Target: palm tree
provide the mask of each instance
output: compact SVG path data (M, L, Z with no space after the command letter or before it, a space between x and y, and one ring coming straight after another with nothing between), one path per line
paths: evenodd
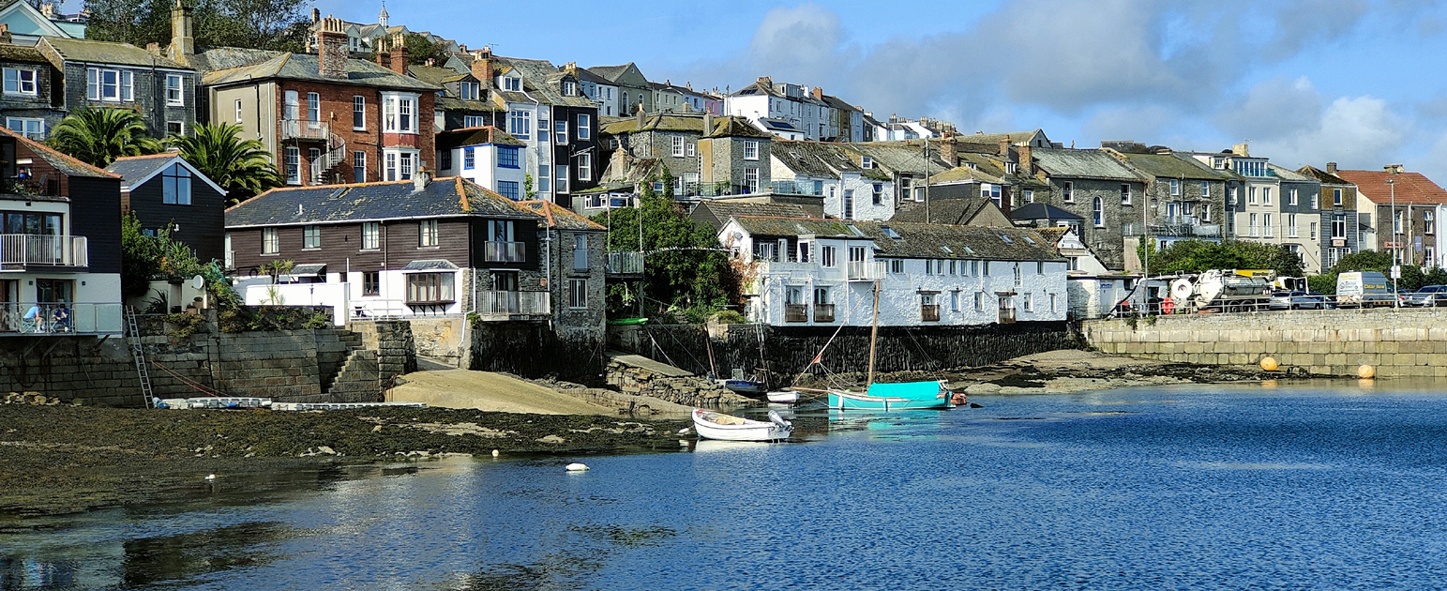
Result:
M258 140L240 138L241 129L239 125L222 123L217 125L195 125L195 135L191 137L173 136L166 139L168 143L178 148L186 160L228 192L229 201L235 204L283 183L271 155Z
M67 115L54 129L49 144L56 149L75 158L98 167L106 167L119 157L155 153L162 149L161 143L150 136L144 120L138 112L126 109L86 107Z

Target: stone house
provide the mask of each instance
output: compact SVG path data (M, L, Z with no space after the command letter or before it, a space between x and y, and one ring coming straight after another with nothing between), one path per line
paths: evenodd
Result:
M772 193L776 195L795 195L812 197L822 201L822 211L827 216L841 219L884 221L894 217L896 204L893 178L878 169L862 169L851 157L851 153L840 144L818 142L774 140L770 145Z
M1202 240L1218 242L1222 239L1222 219L1226 214L1225 202L1227 186L1232 175L1209 168L1194 158L1165 150L1151 151L1144 149L1131 151L1123 147L1103 149L1146 180L1145 196L1148 200L1144 217L1133 220L1124 220L1125 269L1140 268L1136 247L1141 236L1148 235L1157 250L1185 240Z
M663 113L649 115L639 112L633 116L611 121L602 127L602 151L607 167L603 174L604 180L618 180L617 174L623 173L630 160L647 159L655 160L660 168L665 168L674 177L674 196L699 196L702 164L698 148L706 127L713 119L703 114L685 114Z
M120 335L122 331L121 282L120 176L81 162L9 130L0 130L0 178L6 179L0 190L0 336L28 336L62 334ZM64 308L70 318L55 322L55 310ZM37 317L25 318L32 307L39 309Z
M226 256L224 241L224 214L227 192L175 152L165 152L158 154L119 158L105 169L121 177L121 215L134 213L144 230L152 232L169 227L173 238L190 247L199 261L224 261Z
M170 135L190 135L196 122L197 98L197 72L187 65L129 44L44 36L35 47L59 73L63 98L61 108L68 113L84 108L115 108L134 109L141 115L153 137L161 138Z
M771 136L749 125L746 120L736 117L722 117L715 120L707 127L703 137L699 142L699 156L701 161L700 182L702 186L712 188L714 194L752 194L760 192L771 184Z
M271 261L290 260L295 266L287 279L316 283L315 293L334 294L316 304L333 306L353 317L399 316L404 318L474 314L485 323L519 320L550 322L554 331L600 331L604 280L602 227L577 216L544 205L518 203L461 178L432 179L422 172L409 181L275 189L226 210L227 241L239 276L259 277L270 284L261 267Z
M734 216L719 231L720 242L740 264L749 268L744 289L750 319L773 326L871 326L874 310L874 291L878 285L878 326L962 326L1023 321L1057 321L1066 319L1066 260L1055 252L1052 243L1031 229L745 216Z
M654 103L653 89L651 84L634 62L613 66L594 66L586 69L608 81L618 92L618 101L614 112L619 116L631 116L641 110L646 113L658 112Z
M243 136L259 138L265 148L278 158L278 168L288 185L407 180L425 167L435 165L426 161L434 156L434 103L439 87L406 75L406 48L395 40L390 52L377 54L387 66L347 57L346 35L340 31L341 21L328 18L318 35L319 54L302 54L235 48L215 48L186 58L204 72L205 114L211 124L228 123L240 124Z
M1035 201L1063 209L1084 219L1082 239L1107 267L1113 270L1128 270L1123 242L1125 224L1142 219L1146 179L1101 149L1035 148L1026 146L1020 148L1019 164L1020 174L1033 177L1049 185L1047 192L1035 194Z
M1371 214L1363 215L1357 211L1357 190L1355 185L1336 175L1337 167L1336 162L1328 162L1324 170L1307 165L1297 169L1297 173L1316 179L1320 187L1319 195L1308 197L1308 206L1317 212L1320 231L1320 272L1330 269L1346 255L1360 252L1362 245L1361 239L1364 228L1370 229Z
M54 127L65 115L63 86L58 83L60 73L39 50L32 46L0 43L0 70L3 74L3 85L0 89L0 114L3 114L5 127L37 141L44 141Z
M1439 206L1447 204L1447 191L1420 173L1407 171L1399 164L1384 166L1382 171L1337 170L1335 175L1357 187L1357 209L1361 217L1369 216L1376 220L1375 231L1367 235L1366 239L1376 250L1394 252L1397 260L1404 264L1427 266L1438 264L1441 248L1438 242Z

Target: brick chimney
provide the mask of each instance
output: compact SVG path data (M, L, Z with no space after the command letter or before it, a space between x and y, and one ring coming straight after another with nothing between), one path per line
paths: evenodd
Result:
M478 79L484 89L492 89L494 82L494 72L492 62L492 54L490 46L485 46L481 49L476 51L473 56L474 58L471 65L471 72L474 77Z
M319 75L324 78L335 79L347 79L346 67L348 58L347 38L344 21L329 15L320 21L320 26L317 31L317 50Z
M1402 174L1404 171L1404 164L1390 164L1383 167L1384 171L1390 174Z
M407 52L405 46L403 34L398 33L393 36L391 49L389 53L390 65L390 69L399 74L407 75Z
M170 46L168 52L168 57L176 62L187 63L187 56L195 54L193 27L192 9L181 0L175 0L174 5L171 10L171 20L172 34Z
M941 150L940 154L943 160L952 167L957 167L960 165L959 160L959 155L957 149L957 140L953 134L947 134L941 141Z
M816 86L812 88L812 93L815 99L819 100L823 100L823 92L822 87Z
M1031 145L1021 145L1017 150L1019 161L1017 166L1018 174L1022 176L1030 177L1034 176L1032 152Z
M1008 160L1010 147L1010 139L1006 137L999 140L999 156Z
M1336 162L1326 162L1326 173L1335 175L1338 170L1338 166Z

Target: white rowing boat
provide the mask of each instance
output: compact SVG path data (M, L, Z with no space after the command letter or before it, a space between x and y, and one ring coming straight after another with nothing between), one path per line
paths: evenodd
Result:
M730 441L775 441L787 439L792 433L793 425L773 411L769 412L770 421L758 421L696 408L692 415L696 431L701 438Z

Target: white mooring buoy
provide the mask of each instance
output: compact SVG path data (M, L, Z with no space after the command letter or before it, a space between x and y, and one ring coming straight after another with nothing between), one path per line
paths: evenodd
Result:
M586 464L580 463L570 463L565 467L566 471L571 472L580 472L589 470L589 468Z

